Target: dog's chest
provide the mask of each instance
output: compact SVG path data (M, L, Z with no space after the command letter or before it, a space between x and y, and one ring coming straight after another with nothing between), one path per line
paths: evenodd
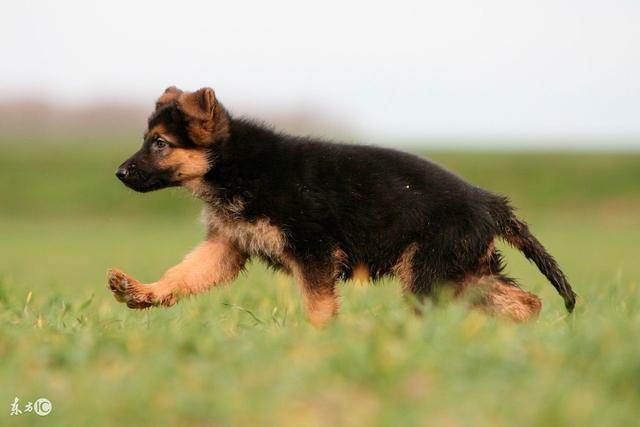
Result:
M268 219L259 219L252 221L247 221L240 219L237 211L233 212L228 209L220 209L215 207L207 206L203 212L203 219L210 233L217 234L225 237L238 246L240 250L251 255L262 255L276 258L281 256L285 249L286 240L283 231L278 227L270 223Z

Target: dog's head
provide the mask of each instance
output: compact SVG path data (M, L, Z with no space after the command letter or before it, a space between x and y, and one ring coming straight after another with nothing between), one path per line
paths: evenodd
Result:
M194 92L184 92L174 87L169 87L157 101L155 110L148 120L148 127L144 134L143 146L117 169L116 176L127 186L135 191L146 192L173 186L188 186L201 179L211 166L210 161L214 145L229 137L229 117L223 106L218 102L212 89L204 88Z

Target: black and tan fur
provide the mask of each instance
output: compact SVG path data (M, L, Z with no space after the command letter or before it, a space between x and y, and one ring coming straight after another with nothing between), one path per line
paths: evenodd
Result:
M419 302L433 295L440 286L452 286L455 295L473 295L473 304L487 311L524 321L537 316L542 302L503 274L502 257L493 244L496 238L504 239L535 263L564 299L567 310L572 311L576 296L556 263L513 212L506 198L472 185L428 160L390 149L332 143L286 135L250 121L231 117L209 88L190 93L171 87L161 96L149 121L142 148L118 168L117 176L129 187L141 193L171 186L183 186L204 202L208 237L179 264L169 270L156 283L142 284L116 269L109 272L108 282L117 299L134 308L174 304L181 296L197 294L234 279L250 257L260 258L271 266L295 276L310 322L318 326L326 324L338 311L336 282L346 279L377 279L386 275L396 275L411 300Z

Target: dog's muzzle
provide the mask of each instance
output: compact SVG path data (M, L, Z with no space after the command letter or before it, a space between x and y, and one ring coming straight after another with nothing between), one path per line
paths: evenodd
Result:
M117 178L126 184L130 183L134 180L141 178L140 176L140 172L137 167L135 163L129 160L120 165L115 174Z
M149 176L142 171L137 167L135 163L128 161L120 166L116 171L115 174L118 179L128 187L138 191L144 190L148 180L149 182Z
M116 177L122 181L126 178L129 172L127 168L121 167L119 168L118 168L115 174L116 174Z
M148 172L138 167L136 163L129 161L125 161L116 171L115 175L123 184L137 192L147 192L176 185L170 179L170 172L162 171L158 171Z

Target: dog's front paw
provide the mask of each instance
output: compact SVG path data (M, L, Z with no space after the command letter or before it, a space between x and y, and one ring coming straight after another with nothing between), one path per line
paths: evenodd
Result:
M126 303L129 308L136 309L142 309L150 307L156 304L153 293L149 286L144 285L117 269L110 269L107 275L108 287L113 293L117 301Z

